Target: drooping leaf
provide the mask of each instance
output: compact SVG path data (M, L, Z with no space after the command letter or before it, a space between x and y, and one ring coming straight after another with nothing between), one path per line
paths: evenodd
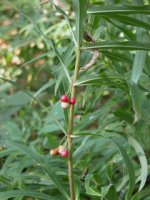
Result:
M148 171L148 166L146 157L144 152L141 146L134 138L129 136L128 139L129 144L133 147L136 152L137 155L140 161L141 167L140 181L141 181L139 189L140 192L144 186L146 182Z
M100 197L103 195L98 191L90 186L90 182L93 176L93 174L90 174L86 176L85 181L85 186L86 192L88 195Z
M6 144L11 146L15 147L31 157L36 163L38 165L46 172L53 181L58 189L64 196L65 197L67 198L65 199L69 199L67 192L65 190L62 185L60 179L59 181L59 177L50 169L50 165L49 167L44 161L43 158L37 155L26 146L23 144L18 143L16 142L10 141L6 141Z
M57 70L54 71L54 74L56 74L57 82L56 80L55 90L55 94L57 94L57 92L60 86L60 89L61 87L61 86L65 88L64 89L65 91L67 86L68 87L68 83L66 82L66 78L64 73L63 70L60 69L61 65L61 64L57 66ZM70 66L75 57L74 50L75 52L74 45L73 43L70 43L66 49L66 50L62 56L64 64L66 64L64 65L68 67L67 68ZM62 92L63 92L62 89L59 90ZM66 89L68 90L68 88Z
M102 198L102 199L106 199L105 198L113 200L118 200L119 198L118 193L117 195L116 187L115 189L114 185L110 185L106 187L104 191L103 189Z
M55 82L54 80L51 81L43 85L33 96L35 97L39 95L43 92L48 88L52 86ZM32 105L32 101L33 101L32 99L31 103Z
M134 121L137 122L140 120L144 120L147 123L149 123L150 115L150 103L148 99L144 94L144 93L136 84L131 81L129 81L128 84L130 92L131 100L132 98L133 107L135 114Z
M18 88L28 95L28 96L32 98L39 103L40 106L45 109L45 106L36 98L28 91L23 88L20 84L14 81L1 77L0 78L0 79L9 83Z
M122 136L127 140L129 145L131 145L135 152L136 152L136 156L137 156L140 162L141 167L140 171L140 175L139 176L138 181L140 181L139 191L141 191L145 184L147 179L148 171L148 165L146 156L142 147L138 141L131 136L127 134L123 133L119 133L115 132L118 134Z
M55 53L61 64L66 75L66 77L67 77L69 82L71 83L72 82L71 79L69 72L63 60L58 51L55 47L52 41L48 40L48 43Z
M119 150L124 160L126 167L126 169L128 173L129 179L129 183L128 190L126 195L125 200L130 200L131 197L134 189L135 187L135 174L134 167L130 158L126 152L124 148L125 147L122 147L118 141L113 138L110 138L110 140L116 145Z
M147 188L134 195L131 200L140 200L143 199L141 200L147 199L145 198L150 196L150 189L148 186ZM147 200L149 200L148 197Z
M57 11L62 14L65 19L67 23L69 28L72 35L73 40L75 45L77 46L77 41L76 41L74 33L72 29L70 21L66 13L59 7L55 5Z

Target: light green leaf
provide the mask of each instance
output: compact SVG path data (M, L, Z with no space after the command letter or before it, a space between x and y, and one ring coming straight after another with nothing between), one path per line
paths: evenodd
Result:
M55 48L52 42L53 41L48 42L50 43L52 48L55 53L61 64L68 79L71 84L72 82L72 81L68 70L66 66L63 61L63 60L59 54L59 53Z
M79 200L80 198L80 184L77 180L75 183L75 200Z
M52 86L55 82L56 81L52 80L51 81L43 85L33 96L35 97L39 95L48 88ZM32 98L31 105L33 100Z
M54 71L54 74L56 74L57 80L55 86L55 94L56 96L59 87L61 88L61 83L64 87L64 89L65 91L67 87L67 90L69 86L68 85L66 82L66 78L62 70L61 68L60 70L61 65L62 64L58 65L57 70ZM69 67L74 59L75 57L75 52L74 54L75 50L74 45L73 43L70 43L66 49L66 50L62 56L64 64L65 64L65 66ZM65 86L66 84L66 88ZM61 91L61 89L59 90Z
M105 15L104 14L108 16L110 14L128 14L126 15L131 14L135 14L139 13L146 14L150 14L150 6L139 6L125 5L117 4L119 5L115 5L99 6L94 6L89 9L88 9L87 13L90 14L101 14Z
M136 84L130 81L128 85L129 85L130 95L132 100L133 108L135 113L134 120L135 122L139 121L140 117L141 119L142 113L142 94L140 90Z
M0 158L8 156L15 151L17 151L13 149L15 148L8 148L10 149L6 149L0 152Z
M132 72L131 80L135 83L137 84L138 81L142 73L144 66L147 52L146 51L142 51L143 50L136 52L136 53L133 65Z
M57 11L62 14L65 19L67 23L69 28L72 35L73 40L75 45L77 46L77 44L75 36L71 26L70 21L68 17L64 11L59 7L55 5Z
M86 193L89 195L101 197L102 196L100 192L97 191L90 186L90 182L93 176L93 174L90 174L86 176L85 181L85 185Z
M0 78L0 79L9 83L18 88L28 95L28 96L32 98L37 102L38 102L41 107L45 109L45 106L36 98L29 92L23 88L20 84L14 81L1 77Z
M131 81L129 82L128 83L128 84L130 92L131 100L132 98L133 107L135 114L134 121L137 122L140 120L144 120L145 122L149 124L150 116L150 104L149 100L145 95L144 93L136 84Z
M148 172L148 168L147 161L145 154L141 146L134 138L129 136L128 139L129 144L133 147L136 152L137 155L140 161L141 167L140 181L141 181L139 189L139 191L142 190L142 189L144 186L146 182Z
M74 8L76 19L76 35L78 46L81 46L82 40L83 42L84 30L86 17L86 13L88 4L88 0L74 0L73 2Z
M145 65L145 61L147 53L148 52L144 51L140 50L142 51L137 51L135 57L132 69L132 74L131 79L134 83L138 84L137 83L143 71L144 65ZM137 28L137 39L138 41L149 42L149 35L147 31L146 31L142 28ZM139 15L138 14L137 19L139 19L144 22L147 22L148 24L148 16L143 15Z

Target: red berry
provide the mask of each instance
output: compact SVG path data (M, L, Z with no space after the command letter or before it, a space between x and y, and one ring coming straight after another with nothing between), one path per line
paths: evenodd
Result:
M68 102L69 100L67 95L63 95L61 98L61 102Z
M76 99L75 98L71 98L69 101L70 104L73 105L76 103Z
M68 155L68 150L64 149L66 150L64 150L60 153L61 157L67 157Z

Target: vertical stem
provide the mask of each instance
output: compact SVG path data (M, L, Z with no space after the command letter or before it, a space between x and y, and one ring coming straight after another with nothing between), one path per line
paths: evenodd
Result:
M75 200L74 182L73 171L73 146L72 137L69 137L73 134L74 120L74 105L72 105L70 106L69 119L68 134L67 138L68 142L68 148L69 152L68 159L68 174L69 178L70 194L70 200ZM75 88L74 84L77 79L79 71L80 57L80 48L77 48L76 59L74 74L73 78L73 82L71 90L71 97L75 98L76 94L76 86Z

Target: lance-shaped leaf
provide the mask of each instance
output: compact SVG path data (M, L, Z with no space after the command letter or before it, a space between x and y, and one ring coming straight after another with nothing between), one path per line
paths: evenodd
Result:
M137 83L143 71L143 70L145 63L147 52L148 51L139 50L141 51L137 51L135 57L133 65L132 72L131 80L135 83ZM137 28L137 34L136 32L137 38L137 40L147 42L149 41L149 36L147 31L142 28ZM136 16L136 18L144 22L148 23L148 16L140 14L141 15ZM138 4L139 1L137 0L134 1ZM141 1L140 2L141 4Z
M130 199L132 194L135 187L135 173L134 168L132 162L130 158L126 152L127 151L123 148L125 147L122 147L118 141L112 138L110 138L110 140L116 147L117 145L117 147L122 155L123 158L125 163L129 178L129 183L128 190L126 195L125 200L129 200Z
M90 14L104 14L108 16L110 14L128 14L126 15L131 14L139 14L137 13L142 14L140 13L145 14L150 14L150 6L140 6L124 5L119 4L117 5L101 6L94 6L89 9L87 13Z
M83 47L82 49L113 49L128 50L150 50L150 43L146 42L130 41L118 42L110 41L107 41L103 42L97 42L92 44L88 44Z
M73 2L74 8L76 19L76 39L79 47L80 45L81 47L82 40L83 42L84 31L86 16L87 8L88 4L88 0L74 0Z

